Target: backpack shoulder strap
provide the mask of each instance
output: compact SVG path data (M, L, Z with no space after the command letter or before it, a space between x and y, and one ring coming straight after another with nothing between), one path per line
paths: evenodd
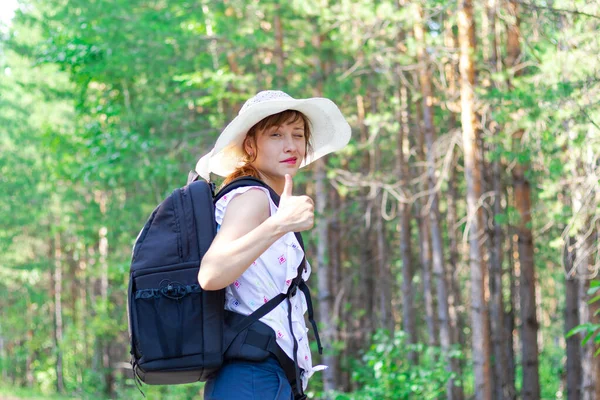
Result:
M221 189L219 191L215 196L214 201L215 203L222 197L226 194L236 189L241 187L252 186L259 186L265 188L269 191L271 198L276 205L279 206L280 197L272 188L262 181L258 179L253 177L248 176L246 177L242 177L234 180Z

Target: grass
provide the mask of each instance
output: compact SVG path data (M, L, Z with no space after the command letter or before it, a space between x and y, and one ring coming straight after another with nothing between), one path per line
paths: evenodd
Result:
M28 388L23 388L7 386L0 386L0 400L70 400L77 399L77 397L53 394L45 394L38 391L34 389Z

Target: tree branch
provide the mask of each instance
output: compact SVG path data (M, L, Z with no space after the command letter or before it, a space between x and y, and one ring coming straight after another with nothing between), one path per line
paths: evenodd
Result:
M519 4L523 6L531 9L542 10L546 10L557 13L562 13L571 14L589 17L591 18L600 19L600 16L598 15L586 13L578 10L560 9L547 6L543 6L529 3L521 1L518 1Z

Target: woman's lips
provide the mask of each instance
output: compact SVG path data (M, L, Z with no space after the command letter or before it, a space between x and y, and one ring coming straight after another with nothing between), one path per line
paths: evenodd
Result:
M296 158L290 158L292 159L287 159L280 162L283 163L284 163L292 165L296 164L297 160Z

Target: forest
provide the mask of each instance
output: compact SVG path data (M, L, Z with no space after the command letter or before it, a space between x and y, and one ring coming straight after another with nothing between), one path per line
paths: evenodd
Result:
M314 272L309 280L324 351L321 357L313 346L314 363L330 366L310 379L308 398L345 400L390 399L600 399L600 0L18 0L13 18L0 23L0 398L89 399L142 399L131 375L126 306L132 245L152 210L175 189L185 185L189 172L248 98L264 89L280 89L296 98L327 97L337 104L353 129L349 146L299 171L294 190L315 200L316 226L303 236ZM142 387L147 399L202 399L203 383Z

